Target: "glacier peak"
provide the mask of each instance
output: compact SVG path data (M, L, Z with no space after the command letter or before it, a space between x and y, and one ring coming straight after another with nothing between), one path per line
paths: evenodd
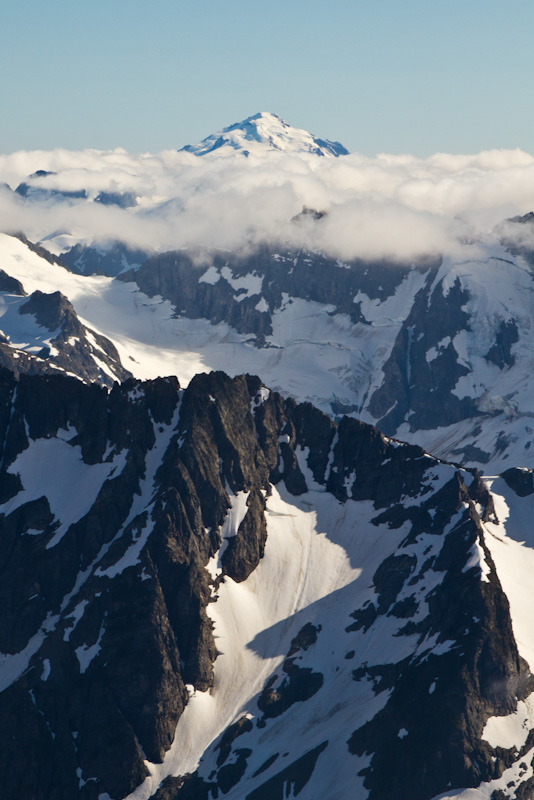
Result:
M319 156L336 157L349 154L342 144L317 137L302 129L295 128L276 114L269 112L260 112L210 135L197 144L184 146L181 150L198 156L213 155L228 155L238 152L245 156L262 156L269 152L278 151L294 154L311 154Z

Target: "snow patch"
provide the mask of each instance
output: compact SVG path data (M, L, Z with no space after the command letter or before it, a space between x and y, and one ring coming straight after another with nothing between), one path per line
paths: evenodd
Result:
M216 267L212 265L207 270L198 280L198 283L205 283L209 284L214 285L220 280L221 276Z
M83 616L86 607L89 603L89 600L84 599L76 605L73 611L68 615L65 618L66 621L72 619L72 623L67 627L65 629L63 639L65 641L69 641L72 633Z
M534 695L530 695L525 701L519 701L516 711L512 714L505 716L499 716L488 718L481 737L489 743L492 748L500 747L507 749L513 748L520 750L526 742L530 730L534 728Z
M236 290L240 290L245 289L246 291L235 295L235 299L240 302L247 297L251 297L261 293L263 285L263 276L254 273L250 273L240 277L234 277L230 267L226 266L221 269L221 276Z
M263 296L257 304L256 303L255 309L261 313L265 313L269 311L269 306L266 301L264 297Z
M486 560L485 554L478 538L473 544L469 552L467 561L461 573L465 573L471 569L477 567L480 569L481 581L489 583L490 568Z
M40 629L31 637L24 649L17 653L13 654L8 654L0 653L0 692L2 692L18 679L28 668L32 657L37 653L44 641L48 632L54 628L58 621L59 617L48 614Z
M63 429L63 439L60 431L57 438L30 440L27 449L20 453L8 469L10 473L19 476L23 487L18 494L0 507L0 512L7 515L20 506L46 496L51 512L60 524L54 535L47 545L47 550L56 545L63 537L70 526L87 514L95 501L102 486L106 479L124 467L125 455L119 455L111 462L96 464L87 464L83 461L81 447L70 445L66 439L71 437L73 428Z
M79 662L81 675L85 673L93 659L97 656L101 649L101 642L104 632L104 624L102 623L100 630L98 639L96 643L89 646L85 644L75 649L75 652Z
M426 353L426 359L427 363L430 363L437 358L440 354L451 342L451 336L446 336L435 346L431 347Z
M239 492L235 495L230 489L228 492L231 506L220 529L221 545L216 554L211 558L206 567L213 579L222 574L222 558L229 544L229 539L235 537L244 518L248 509L248 499L250 492Z

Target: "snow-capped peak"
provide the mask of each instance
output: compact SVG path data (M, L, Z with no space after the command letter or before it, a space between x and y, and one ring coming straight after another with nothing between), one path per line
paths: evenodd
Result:
M263 155L267 152L278 151L289 153L309 153L320 156L330 156L337 157L349 153L340 143L318 138L306 131L292 127L277 115L269 112L259 112L251 117L227 127L207 137L197 144L185 146L182 150L200 156L216 152L221 155L237 151L245 155Z

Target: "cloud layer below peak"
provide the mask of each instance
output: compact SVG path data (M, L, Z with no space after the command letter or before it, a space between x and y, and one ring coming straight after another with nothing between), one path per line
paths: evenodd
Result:
M466 240L484 239L501 220L534 210L534 156L520 150L492 150L473 155L437 154L428 158L381 154L372 159L355 154L331 160L307 154L269 153L262 158L237 154L224 158L199 157L185 152L167 151L157 154L130 154L120 148L112 151L22 151L0 157L0 182L8 185L0 191L1 229L20 231L37 242L57 234L71 234L73 241L102 242L118 239L134 246L161 251L192 246L236 248L266 240L319 249L346 260L353 257L407 259L436 252L454 254ZM103 195L133 195L136 205L126 208L94 201ZM296 224L293 220L305 207L327 212L319 221L302 214ZM26 198L12 191L24 181L30 187ZM64 193L83 192L85 197L67 197ZM31 177L39 170L49 173Z

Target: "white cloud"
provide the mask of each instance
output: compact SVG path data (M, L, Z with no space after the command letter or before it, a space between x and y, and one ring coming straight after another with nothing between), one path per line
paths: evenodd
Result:
M132 155L119 148L112 151L33 151L0 156L0 180L14 188L38 169L55 173L32 182L44 189L69 191L86 189L90 200L59 201L55 198L30 203L5 190L0 191L0 212L3 230L21 230L36 241L54 232L67 232L86 240L122 239L133 245L161 249L203 245L231 248L264 240L281 240L321 249L341 257L388 257L405 259L430 252L452 251L458 247L458 236L467 229L485 235L504 218L534 209L534 157L520 150L493 150L474 155L437 154L427 159L383 154L371 159L357 154L337 159L271 153L264 159L239 155L218 159L170 151L154 154ZM91 202L100 191L133 193L138 199L138 206L127 210ZM329 212L322 220L296 226L290 220L305 206Z

